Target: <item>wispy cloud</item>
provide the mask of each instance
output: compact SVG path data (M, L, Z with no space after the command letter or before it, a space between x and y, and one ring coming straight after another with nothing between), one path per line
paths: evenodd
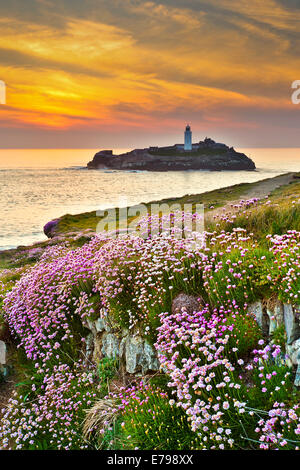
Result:
M113 126L117 133L141 128L144 133L155 131L161 132L162 127L171 132L191 116L199 128L249 129L255 127L254 115L283 113L282 126L290 122L286 115L295 116L295 110L290 101L290 83L298 77L300 59L298 55L300 11L291 0L248 1L244 0L109 0L27 0L30 8L24 9L24 1L14 0L19 9L4 4L0 22L0 76L7 84L7 106L1 106L0 122L11 127L35 129L37 138L39 129L80 131L97 127L100 134ZM258 132L264 132L260 121Z

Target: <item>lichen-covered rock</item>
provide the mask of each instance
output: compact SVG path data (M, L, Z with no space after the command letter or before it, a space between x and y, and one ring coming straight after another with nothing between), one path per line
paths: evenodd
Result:
M277 326L278 327L279 327L284 324L284 315L283 306L282 302L279 301L278 300L274 306L274 315Z
M125 366L126 371L130 374L135 374L139 373L146 374L147 372L159 370L159 363L155 352L151 345L145 341L142 337L138 336L131 336L129 335L123 339L120 346L120 356Z
M298 318L296 318L294 310L291 304L285 304L283 305L284 315L284 320L285 328L287 336L287 344L289 345L293 343L295 341L300 338L300 327L299 323Z
M274 332L278 326L274 312L268 308L267 308L266 312L268 316L269 320L269 329L268 334L271 336Z
M111 327L107 321L103 318L98 318L94 323L94 328L95 326L96 333L100 333L105 331L107 332L111 332Z
M300 337L299 339L295 341L291 344L287 344L286 347L286 352L290 359L293 365L299 365L300 363Z
M6 364L7 360L6 356L7 352L6 343L5 345L4 341L0 340L0 365L4 366Z
M265 322L264 321L264 316L265 316L262 302L261 301L257 301L249 305L248 309L248 313L254 315L260 328L263 328Z
M250 314L254 316L258 324L261 329L264 336L267 337L271 335L277 326L272 310L270 308L266 308L264 302L259 300L249 305L247 310Z
M92 335L96 335L99 333L103 333L104 331L109 332L111 332L111 328L107 321L103 318L99 318L95 320L86 319L84 323L85 323L85 326L94 334Z
M101 338L102 348L101 350L104 357L113 358L115 358L114 359L119 357L119 353L120 341L118 337L115 334L107 332L103 334Z
M294 384L296 387L300 387L300 363L299 363L297 368L295 377Z
M146 372L151 371L158 371L160 367L160 364L158 360L156 352L152 346L148 343L145 340L144 345L144 369Z
M86 347L85 352L86 360L90 361L93 359L94 343L94 336L91 332L86 338Z

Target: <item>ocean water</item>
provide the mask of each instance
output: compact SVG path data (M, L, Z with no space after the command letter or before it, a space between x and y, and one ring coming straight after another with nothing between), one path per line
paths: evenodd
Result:
M10 150L0 150L0 250L26 245L46 239L42 227L50 220L68 213L73 214L112 207L121 207L164 198L200 193L243 182L252 182L282 174L291 171L300 171L300 149L238 149L252 158L256 162L257 170L253 172L241 171L215 172L207 171L166 172L130 172L95 170L86 170L85 165L92 158L97 149L39 150ZM115 153L121 153L128 149L118 149Z

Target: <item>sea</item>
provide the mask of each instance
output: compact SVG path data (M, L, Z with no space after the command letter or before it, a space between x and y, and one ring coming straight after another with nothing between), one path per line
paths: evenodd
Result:
M48 221L66 214L73 214L115 207L123 207L170 197L179 197L188 194L196 194L244 182L253 182L293 171L300 171L300 148L295 148L241 148L236 150L243 152L255 162L257 171L198 171L166 172L87 170L86 165L100 149L0 149L0 250L10 249L22 245L29 245L46 239L42 228ZM130 149L113 149L116 154L125 152Z

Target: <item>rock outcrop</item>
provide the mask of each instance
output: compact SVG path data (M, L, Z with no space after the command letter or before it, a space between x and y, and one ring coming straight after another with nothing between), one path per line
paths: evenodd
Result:
M45 234L48 238L52 238L56 235L56 231L55 230L58 224L59 219L54 219L48 222L47 222L43 228Z
M254 170L255 166L254 162L244 154L235 151L234 148L221 143L217 143L211 139L207 138L204 141L194 144L192 150L185 151L182 145L177 144L169 147L151 147L143 149L138 149L119 155L114 155L111 150L104 150L96 153L92 161L87 164L88 169L138 170L157 171L209 170L213 170L217 171L226 170Z
M87 359L92 360L96 363L104 357L118 359L122 369L128 374L143 375L159 370L159 364L155 349L140 335L138 331L130 332L125 329L113 329L109 321L109 317L103 317L94 321L88 320L85 325L90 331L86 341L86 351Z
M86 351L87 359L97 362L104 357L119 359L121 368L128 374L143 375L160 370L159 363L155 349L140 333L138 329L131 331L125 329L115 328L110 324L109 312L105 312L104 316L95 320L86 320L84 325L90 332L86 341ZM288 365L296 369L295 386L300 387L300 312L299 307L276 300L271 304L265 301L257 301L248 306L248 312L254 316L262 330L267 342L272 341L272 335L278 327L284 327L286 334L286 354L285 359ZM192 314L205 306L202 298L188 295L181 293L172 301L172 313L174 314L183 309Z
M269 305L262 301L258 301L248 306L248 312L254 315L265 336L268 340L272 340L272 335L276 329L283 326L286 334L286 343L285 347L286 351L286 357L285 359L290 366L296 368L296 374L294 383L296 387L300 387L300 308L291 304L283 303L279 301L275 301L273 305Z
M5 377L7 374L7 349L6 345L4 341L0 340L0 380L1 382L1 377Z
M90 332L86 340L86 353L87 359L96 362L105 357L118 359L121 367L127 374L143 375L160 370L160 366L156 352L154 348L146 339L142 337L138 329L131 331L125 329L115 328L111 325L109 313L103 310L102 313L103 316L93 321L89 319L85 320L84 325ZM198 311L204 306L204 302L201 297L196 297L182 293L173 299L172 308L172 312L175 313L183 309L191 313Z

